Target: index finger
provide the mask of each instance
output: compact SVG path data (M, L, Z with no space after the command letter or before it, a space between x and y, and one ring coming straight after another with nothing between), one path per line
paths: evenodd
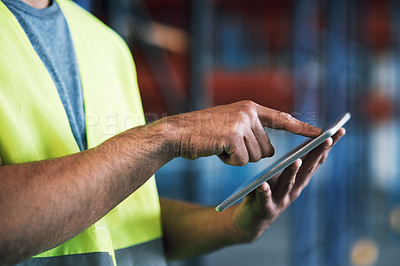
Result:
M322 130L307 123L298 120L289 114L285 112L279 111L265 107L259 105L257 109L259 118L262 125L271 128L276 129L280 129L285 130L291 133L308 137L315 137L319 136L322 132Z

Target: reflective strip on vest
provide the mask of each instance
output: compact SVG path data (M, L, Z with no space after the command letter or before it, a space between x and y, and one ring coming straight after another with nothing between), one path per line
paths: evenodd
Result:
M144 265L145 266L166 266L165 257L164 258L162 239L157 239L152 241L126 248L117 250L115 252L116 259L118 266ZM112 258L109 253L101 252L96 253L80 254L52 257L35 257L21 263L17 264L17 266L39 265L44 265L65 266L69 265L84 266L98 265L103 266L110 266L114 264Z
M122 249L119 249L115 251L116 258L118 265L128 266L133 265L159 266L163 265L165 266L166 264L163 247L162 239L159 239Z
M44 265L65 266L71 265L82 266L88 266L92 265L103 266L114 266L113 260L110 254L106 252L99 252L97 253L77 254L52 257L34 257L18 264L15 266L40 266Z
M78 146L73 136L66 113L52 79L17 20L0 0L0 155L5 165L21 163L55 158L79 152ZM120 37L94 17L71 1L57 0L59 5L68 23L73 41L82 82L85 108L88 148L93 148L113 136L130 128L144 123L143 112L135 74L135 69L129 49ZM99 221L77 236L68 241L25 262L31 265L40 262L62 261L66 265L84 265L85 260L92 265L107 265L110 261L116 265L118 254L126 258L126 250L132 250L136 261L143 261L136 256L148 256L141 252L136 252L134 248L162 239L160 206L154 176L152 178ZM163 257L162 246L149 245L150 250L146 254L158 254ZM78 258L83 264L75 262ZM151 261L144 264L150 265Z

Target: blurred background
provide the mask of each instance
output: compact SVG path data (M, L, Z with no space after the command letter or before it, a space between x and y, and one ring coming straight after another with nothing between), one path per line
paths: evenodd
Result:
M346 126L347 134L331 152L330 156L314 177L309 186L298 199L259 240L251 244L229 247L206 256L170 265L225 265L308 265L380 265L389 266L400 265L400 144L398 140L400 87L400 1L394 0L126 0L76 1L113 28L128 42L134 57L147 121L151 122L164 116L244 99L249 99L269 107L289 112L300 119L321 127L346 111L351 112L352 118ZM244 180L260 171L304 139L278 131L268 130L277 153L273 158L241 167L224 166L216 157L192 161L175 159L156 174L160 195L215 206L234 191Z

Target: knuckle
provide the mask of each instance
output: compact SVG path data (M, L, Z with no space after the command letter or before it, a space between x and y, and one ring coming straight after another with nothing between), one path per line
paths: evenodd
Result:
M251 121L256 122L254 121L259 121L257 112L255 108L250 109L252 110L248 110L248 116Z
M286 186L287 190L291 190L293 187L295 183L295 181L294 180L290 180L287 184L286 182Z
M250 108L248 107L243 107L239 110L238 115L239 119L240 117L241 123L244 120L248 120L249 116L249 115L251 112Z
M267 190L262 192L264 193L262 194L266 201L267 201L271 200L272 196L271 191L270 189Z
M249 116L247 112L242 108L235 112L234 116L231 122L231 126L238 130L242 128L249 123Z
M240 102L243 106L245 106L253 108L255 106L255 102L254 102L250 100L244 100Z
M301 126L307 130L311 130L314 128L312 126L304 122L300 121Z
M265 144L264 142L262 146L261 144L262 150L262 156L265 157L270 157L274 155L275 154L275 150L271 143L266 141L265 140Z
M283 200L282 206L285 208L290 205L291 201L289 196L286 196Z
M239 135L240 133L240 124L236 122L234 123L232 123L229 127L229 131L228 129L227 135L231 138L233 138Z
M307 174L312 174L314 171L314 167L311 167L307 168Z
M266 156L264 157L272 157L275 153L275 149L271 146L267 148L264 155Z
M290 121L293 117L288 113L286 112L280 111L278 114L279 119L284 122L286 123Z
M256 106L254 102L247 100L245 102L244 100L241 106L239 111L242 115L244 117L254 117L256 114Z
M238 156L235 161L236 161L236 165L239 166L243 166L247 164L248 162L248 158L247 158L243 156Z
M253 112L251 108L249 107L242 107L238 112L238 117L237 115L238 121L238 122L242 124L243 123L247 124L251 121L253 116Z

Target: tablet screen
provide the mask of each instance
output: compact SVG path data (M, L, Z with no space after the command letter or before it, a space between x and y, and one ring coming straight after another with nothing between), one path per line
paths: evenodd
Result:
M325 128L323 133L318 137L313 139L309 139L286 154L275 162L269 167L258 174L248 179L243 183L226 199L220 204L216 208L217 211L222 211L232 205L255 189L263 183L267 181L274 176L283 170L298 159L305 155L309 152L315 148L327 139L335 134L351 117L349 113L345 113L338 119L333 122Z

